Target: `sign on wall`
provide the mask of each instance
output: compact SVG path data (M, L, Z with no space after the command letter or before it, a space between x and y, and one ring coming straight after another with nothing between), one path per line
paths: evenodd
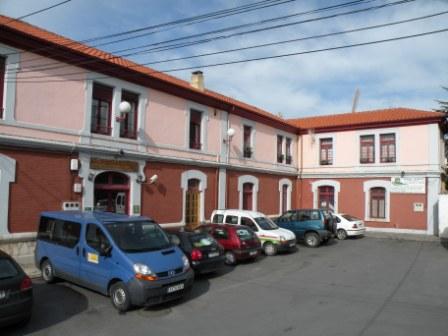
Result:
M131 161L111 160L104 159L92 158L90 162L90 167L91 169L102 170L116 170L128 172L138 172L138 162Z
M424 194L426 189L425 178L415 177L391 177L391 193L411 193Z

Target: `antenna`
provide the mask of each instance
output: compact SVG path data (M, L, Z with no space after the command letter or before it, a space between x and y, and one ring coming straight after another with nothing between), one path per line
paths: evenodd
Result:
M359 88L356 88L353 100L352 109L352 113L355 113L356 111L357 106L358 104L360 93L360 92Z

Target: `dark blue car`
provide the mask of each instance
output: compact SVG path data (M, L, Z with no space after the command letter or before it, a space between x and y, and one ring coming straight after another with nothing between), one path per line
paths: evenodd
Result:
M182 297L185 291L191 287L193 280L193 274L188 259L178 247L171 244L163 230L149 217L132 217L111 213L99 212L60 211L58 212L43 212L41 216L35 254L36 266L41 269L43 279L50 283L56 278L62 278L89 288L111 297L112 304L120 311L127 311L132 305L141 306L148 306Z
M292 231L296 236L297 240L303 240L305 244L310 247L317 247L322 243L327 241L335 235L336 231L336 224L334 218L329 211L322 209L300 209L296 210L289 210L275 220L276 224L281 227Z

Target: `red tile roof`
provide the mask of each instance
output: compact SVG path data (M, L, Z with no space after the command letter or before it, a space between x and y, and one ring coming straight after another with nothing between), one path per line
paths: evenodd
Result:
M6 26L10 29L23 33L33 38L54 44L57 46L66 48L74 52L79 53L125 68L129 68L133 71L135 71L150 77L158 79L168 83L212 98L224 103L233 105L254 114L264 117L291 128L291 125L286 120L266 111L256 107L232 98L207 89L203 91L197 89L191 86L189 82L182 80L170 75L160 72L148 67L140 65L131 61L83 44L57 34L45 30L19 20L13 20L9 17L0 15L0 26Z
M435 122L443 117L443 113L406 108L388 108L390 109L375 110L360 112L339 114L293 119L288 120L291 124L299 128L306 129L312 129L316 130L323 129L343 127L347 127L362 128L380 124L413 123L432 121Z

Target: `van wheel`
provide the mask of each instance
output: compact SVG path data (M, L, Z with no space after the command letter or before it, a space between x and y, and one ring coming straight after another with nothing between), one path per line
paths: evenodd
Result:
M125 312L130 309L131 305L130 293L129 292L126 286L123 282L119 281L121 282L117 282L112 285L109 292L113 306L120 312Z
M263 246L264 253L268 256L272 256L276 254L277 252L277 247L273 244L269 242L266 242Z
M228 252L225 252L225 263L228 265L234 265L236 263L236 259L234 253L230 251L226 251Z
M341 229L337 230L337 238L340 240L345 240L347 237L347 233L344 229Z
M306 246L314 248L319 246L320 242L319 236L315 233L314 232L310 232L306 234L305 235L305 242Z
M41 271L42 277L46 283L53 283L55 280L54 269L50 261L48 260L44 260L41 265Z

